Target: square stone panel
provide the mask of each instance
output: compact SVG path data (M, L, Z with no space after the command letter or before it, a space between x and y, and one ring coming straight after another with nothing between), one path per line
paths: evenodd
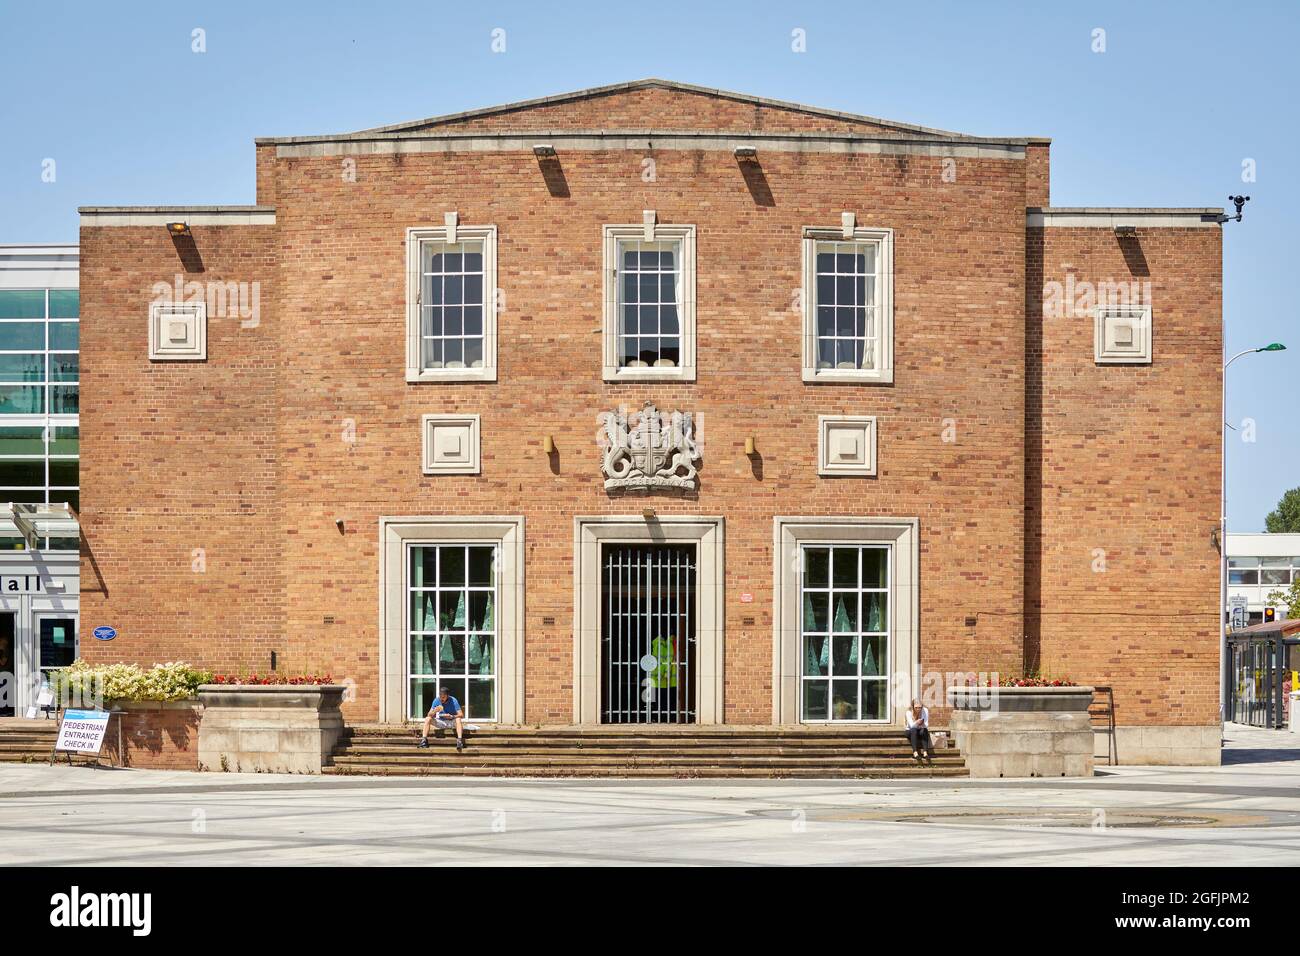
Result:
M876 418L872 416L819 416L818 461L818 474L825 476L853 476L870 477L876 475Z
M422 436L422 471L426 475L447 474L478 474L480 469L480 420L478 415L426 414L421 418Z
M1095 361L1099 364L1150 364L1152 360L1152 319L1150 306L1102 306L1095 311Z
M149 316L149 359L155 361L201 361L206 359L206 304L202 302L187 303L157 302L150 305Z

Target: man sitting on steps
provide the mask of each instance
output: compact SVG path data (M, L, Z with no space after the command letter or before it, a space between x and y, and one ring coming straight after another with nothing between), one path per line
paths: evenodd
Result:
M428 736L432 724L441 730L454 727L456 734L456 751L463 751L464 745L463 733L464 713L458 700L450 695L446 686L439 688L438 698L426 717L418 748L429 748Z

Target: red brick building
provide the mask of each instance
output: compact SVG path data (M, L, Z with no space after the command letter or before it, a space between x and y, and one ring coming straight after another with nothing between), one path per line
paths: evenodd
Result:
M1048 140L974 137L653 79L349 134L257 140L256 206L82 209L82 611L86 625L113 624L119 639L86 652L101 659L188 660L226 671L325 671L356 684L350 719L396 721L420 715L437 683L450 684L476 720L515 723L689 722L743 724L900 720L900 702L923 692L937 707L955 674L1036 672L1114 687L1122 756L1134 762L1218 762L1217 522L1222 253L1215 209L1050 209Z

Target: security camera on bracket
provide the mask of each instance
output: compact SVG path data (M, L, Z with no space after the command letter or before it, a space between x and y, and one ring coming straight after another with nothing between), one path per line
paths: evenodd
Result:
M1230 221L1242 222L1243 214L1243 208L1245 204L1252 197L1240 195L1229 195L1228 199L1235 205L1236 215L1232 216L1221 214L1216 217L1216 220L1220 225Z

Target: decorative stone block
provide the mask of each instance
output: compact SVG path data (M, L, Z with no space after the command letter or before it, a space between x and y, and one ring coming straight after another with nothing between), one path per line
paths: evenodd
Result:
M449 474L478 474L480 470L480 420L478 415L426 414L421 418L423 471L426 475Z
M300 773L318 774L330 758L344 726L340 709L345 685L202 685L197 691L204 708L198 736L198 761L201 768L211 771Z
M1150 306L1099 306L1095 312L1095 361L1099 364L1148 364L1152 362L1151 310Z
M206 361L206 304L201 301L190 303L160 302L151 303L149 313L149 359L156 361Z
M1002 777L1091 776L1093 772L1093 732L1088 710L1094 694L1091 687L992 688L958 687L948 689L949 704L953 709L949 724L958 746L966 756L971 777Z
M877 425L875 416L819 416L818 473L824 476L876 476L876 443Z

